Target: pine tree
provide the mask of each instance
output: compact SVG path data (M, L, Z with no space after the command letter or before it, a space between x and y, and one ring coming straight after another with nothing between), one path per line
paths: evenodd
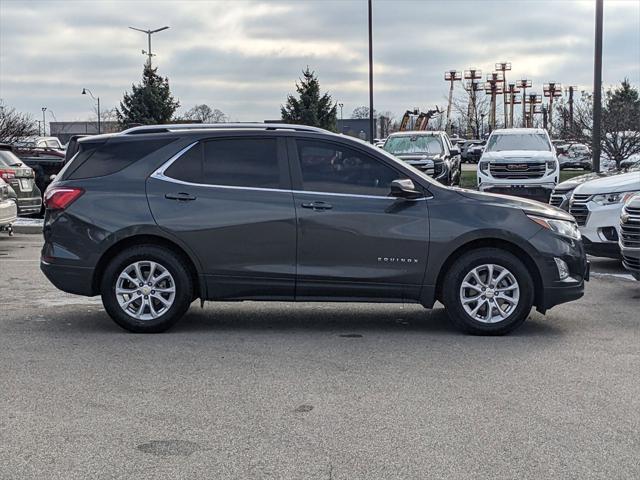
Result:
M314 72L307 67L300 79L300 83L296 83L296 88L299 98L296 98L292 95L288 95L286 105L281 107L281 112L282 120L288 123L315 126L336 132L337 105L333 103L331 96L327 93L320 95L320 87L319 82Z
M140 124L144 125L155 124L161 124L170 122L175 111L179 108L180 104L171 94L168 79L157 74L157 67L153 68L148 62L144 65L142 84L132 85L132 93L125 93L116 114L119 122L123 127L132 124Z

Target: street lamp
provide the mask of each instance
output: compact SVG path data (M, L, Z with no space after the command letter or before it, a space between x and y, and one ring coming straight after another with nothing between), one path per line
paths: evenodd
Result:
M452 98L454 86L454 81L462 81L462 72L454 70L451 70L444 73L444 80L450 82L450 87L449 92L447 112L446 121L446 129L448 134L451 135L451 127L450 118L452 102Z
M504 84L507 85L506 71L510 71L512 67L510 62L501 62L495 64L495 70L502 72L502 76ZM507 128L508 119L507 100L507 96L508 92L506 88L503 88L504 96L503 100L504 106L504 120L505 128Z
M487 80L484 87L486 93L491 95L490 127L490 131L495 130L496 126L496 95L503 93L502 85L501 85L504 81L504 77L502 72L495 72L487 75Z
M477 129L477 115L476 92L480 90L479 80L482 78L482 70L472 67L464 71L464 79L468 81L465 86L465 90L469 91L469 103L467 115L469 119L473 118L476 125L476 131ZM472 134L471 122L468 122L467 135ZM478 131L475 133L479 136L480 132Z
M551 137L553 125L552 121L553 105L553 99L562 96L562 87L560 83L554 82L549 82L543 86L544 96L549 98L548 116L549 134Z
M517 82L517 87L521 89L522 93L522 125L525 129L527 125L527 116L525 112L526 94L526 90L532 86L532 81L528 79L522 79Z
M42 112L42 116L43 120L42 119L43 131L43 136L46 136L46 124L45 113L47 109L47 107L43 107L41 108Z
M142 54L148 56L148 63L151 67L151 59L154 55L151 51L151 35L170 28L169 26L165 26L160 28L153 30L148 29L146 30L134 27L129 27L130 29L138 31L144 33L148 35L148 51L142 50Z
M342 122L343 118L343 108L344 104L341 102L339 103L338 104L338 105L340 109L340 119Z
M97 101L97 114L98 118L97 123L98 134L102 133L101 132L101 120L100 103L100 99L99 97L95 97L89 89L83 88L81 94L86 96L87 92L91 97L92 99Z

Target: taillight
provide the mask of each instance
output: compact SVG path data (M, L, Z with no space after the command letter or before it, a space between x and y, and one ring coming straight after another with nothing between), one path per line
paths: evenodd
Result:
M64 210L73 202L84 193L83 189L75 187L55 187L46 190L43 201L46 209L49 210Z
M15 178L15 174L13 171L9 170L0 169L0 178L5 179L11 179Z

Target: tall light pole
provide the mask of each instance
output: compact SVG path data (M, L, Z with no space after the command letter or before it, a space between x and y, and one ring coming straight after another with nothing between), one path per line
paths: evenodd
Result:
M42 122L43 128L43 132L42 136L46 136L46 122L45 113L47 109L47 107L43 107L41 108L42 112L42 118L43 118Z
M338 104L338 105L340 109L340 119L342 122L343 118L343 108L344 104L341 102L339 103Z
M153 56L151 49L151 35L170 28L169 26L165 26L154 30L146 29L148 30L141 29L134 27L129 27L130 29L138 31L147 34L148 38L148 51L142 50L142 54L148 56L148 65L151 66L152 55Z
M469 120L467 128L467 135L473 134L473 130L471 127L471 118L477 126L477 117L476 94L481 88L479 82L482 77L482 70L473 67L464 71L464 79L466 80L465 89L469 94L469 102L467 115L468 115ZM476 126L476 135L480 135L479 129Z
M527 79L522 79L517 82L517 87L521 89L522 93L522 127L526 129L527 123L527 116L525 110L525 105L527 96L526 95L526 90L532 86L531 80Z
M506 72L511 70L511 62L501 62L495 64L495 70L501 72L502 72L502 78L505 86L507 85ZM503 88L504 95L503 99L504 109L504 125L506 129L508 122L507 97L508 92L506 88Z
M507 88L505 88L505 94L508 94L506 102L509 106L509 111L508 128L513 128L514 114L514 104L517 103L516 96L517 93L520 93L520 89L516 85L515 83L509 83Z
M446 130L449 135L451 135L451 125L450 118L452 103L452 99L455 81L461 81L462 77L462 72L454 70L450 70L444 74L444 80L450 82L450 84L446 121Z
M602 48L603 26L603 0L596 0L595 25L595 39L594 62L593 109L593 124L592 141L593 163L593 169L596 173L600 171L601 133L602 91Z
M574 127L574 95L577 89L577 86L570 86L565 89L569 96L568 103L569 124L568 128L569 132L573 135ZM566 114L565 119L566 121ZM566 125L565 128L566 130Z
M373 144L375 135L374 128L374 115L373 92L373 47L372 24L372 0L368 0L368 30L369 52L369 117L370 143Z
M553 104L553 99L562 96L562 87L560 83L554 82L549 82L543 86L544 96L549 98L548 115L548 131L550 136L552 135L553 123L552 124Z
M97 119L98 117L97 124L98 134L102 133L101 132L101 120L100 103L100 99L99 97L95 97L89 89L83 88L81 94L86 96L87 92L91 97L92 99L97 101Z
M530 92L526 97L525 103L529 105L529 118L527 119L526 126L533 128L534 124L534 114L542 113L540 106L542 102L542 96L534 92ZM523 112L524 116L528 116Z
M504 79L502 76L502 72L495 72L487 75L487 80L484 87L486 93L491 95L490 127L490 132L496 129L496 99L497 95L502 93L502 88L501 83L503 83Z

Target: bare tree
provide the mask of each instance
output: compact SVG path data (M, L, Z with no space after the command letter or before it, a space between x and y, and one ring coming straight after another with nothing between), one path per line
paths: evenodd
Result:
M458 120L452 120L452 123L457 123L460 128L459 134L465 135L469 131L473 138L478 138L484 133L482 123L485 116L488 118L488 114L490 107L490 100L489 96L485 95L478 91L473 98L469 91L464 90L464 94L454 97L452 104L453 109Z
M198 121L205 123L224 123L229 121L229 117L225 113L218 109L213 109L205 104L199 104L187 111L184 116L185 120Z
M25 114L17 111L12 107L6 106L0 98L0 143L13 143L25 137L38 135L38 129L37 124L29 114Z
M634 154L640 153L640 96L637 89L632 86L628 81L624 80L619 87L608 90L605 95L602 111L601 132L601 148L603 153L616 162L618 169L621 161ZM593 96L589 93L584 93L581 97L574 101L573 110L573 123L572 125L567 104L561 103L559 110L560 114L555 122L554 130L560 133L562 138L573 139L583 143L590 144L593 132Z
M356 108L355 108L352 113L350 118L353 119L368 119L369 117L369 107L367 106L360 106ZM378 112L374 109L374 117L376 117Z

